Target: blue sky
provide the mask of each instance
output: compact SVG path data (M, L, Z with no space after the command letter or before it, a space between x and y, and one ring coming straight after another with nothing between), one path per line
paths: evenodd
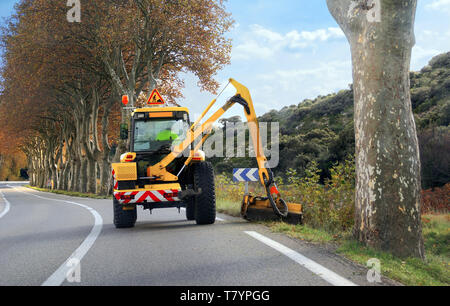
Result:
M218 73L216 79L225 85L231 76L250 88L258 115L262 114L272 109L277 109L301 102L304 98L313 98L343 89L348 88L348 84L352 83L350 51L347 41L328 11L325 0L229 0L226 5L236 22L234 29L228 35L233 40L232 63ZM419 70L436 54L450 51L450 0L419 0L416 21L416 45L413 50L411 70ZM199 114L214 96L200 91L196 84L197 80L193 75L183 75L186 83L185 98L181 103L191 108L193 115ZM5 17L10 15L15 0L0 0L0 16ZM233 90L229 87L219 101L222 102L233 94ZM238 109L230 112L228 116L243 113Z

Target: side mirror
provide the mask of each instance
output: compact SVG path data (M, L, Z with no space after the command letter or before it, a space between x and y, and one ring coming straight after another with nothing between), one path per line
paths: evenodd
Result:
M120 139L123 140L127 140L128 138L128 125L126 124L121 124L120 127Z

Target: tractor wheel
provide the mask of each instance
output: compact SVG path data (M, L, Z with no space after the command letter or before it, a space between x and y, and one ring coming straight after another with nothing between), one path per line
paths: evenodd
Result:
M185 200L186 206L186 217L188 221L191 221L196 220L195 215L195 199L196 198L192 197Z
M135 206L134 209L128 210L123 210L124 206L123 205L119 203L119 201L114 198L113 202L114 212L114 224L116 228L130 228L134 227L137 219L137 210Z
M203 162L195 164L194 171L194 183L196 190L201 191L199 195L195 196L195 220L198 225L205 225L214 224L216 219L216 203L215 192L214 171L211 163L207 162Z

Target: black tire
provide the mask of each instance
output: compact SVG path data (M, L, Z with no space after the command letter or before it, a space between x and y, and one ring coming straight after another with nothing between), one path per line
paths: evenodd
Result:
M198 225L205 225L214 224L216 219L216 201L215 192L214 171L211 163L207 162L203 162L195 164L194 171L194 184L197 191L201 190L201 194L195 196L195 220Z
M137 219L137 211L136 207L132 210L123 210L123 205L121 204L114 198L113 202L114 216L114 224L116 228L130 228L134 227Z
M185 200L186 206L186 217L188 221L191 221L196 220L195 215L195 199L196 198L192 197Z

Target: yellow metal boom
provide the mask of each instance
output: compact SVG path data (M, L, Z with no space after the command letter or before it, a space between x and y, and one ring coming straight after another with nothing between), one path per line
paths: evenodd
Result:
M233 79L230 79L230 83L234 86L237 92L232 98L228 100L224 106L217 111L201 125L199 124L213 106L218 101L215 99L211 102L202 114L191 127L185 140L160 162L153 166L149 167L148 172L149 176L156 174L162 181L177 181L178 177L168 172L165 168L171 163L196 141L199 140L190 156L185 163L187 167L191 162L195 152L197 152L208 137L212 131L214 123L226 113L233 105L237 103L243 106L245 115L249 126L249 131L256 153L256 157L259 170L259 176L260 182L267 191L267 196L266 201L269 202L277 216L286 217L288 213L288 206L282 199L278 190L274 183L272 171L267 166L267 160L263 149L258 122L250 93L246 87Z

